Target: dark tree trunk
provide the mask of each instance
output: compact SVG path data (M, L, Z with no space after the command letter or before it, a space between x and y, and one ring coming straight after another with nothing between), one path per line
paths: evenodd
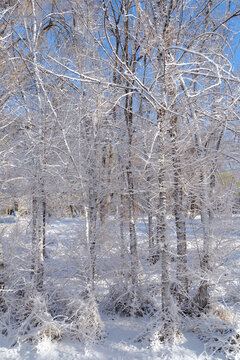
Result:
M44 261L43 250L43 239L42 208L42 202L37 196L33 195L32 204L32 267L31 276L37 289L41 291L43 287Z

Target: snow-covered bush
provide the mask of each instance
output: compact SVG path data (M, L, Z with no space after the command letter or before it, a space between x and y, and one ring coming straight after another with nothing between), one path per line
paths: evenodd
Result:
M28 341L39 342L45 339L54 340L58 340L65 336L69 336L78 340L84 343L90 343L98 340L104 335L103 326L94 296L86 298L80 297L77 299L72 300L65 298L61 307L61 313L58 308L58 315L53 316L53 304L48 307L48 297L38 292L32 287L28 286L23 290L9 293L6 297L7 310L3 315L1 321L1 328L2 332L11 337L14 344Z
M51 340L56 339L60 339L63 335L63 325L53 319L49 312L47 308L46 300L42 294L36 292L31 295L25 300L23 309L25 310L25 317L20 324L20 327L18 331L18 336L24 340L40 341L45 338L49 338Z
M137 337L136 342L145 342L149 347L157 349L160 345L160 348L163 344L170 343L178 343L182 341L183 337L180 328L180 317L177 306L176 306L175 302L171 301L171 311L164 313L161 308L155 313L145 330Z
M67 332L71 337L75 338L84 343L90 343L99 340L103 337L104 333L104 327L100 317L97 304L93 296L90 296L86 298L81 298L70 301L67 308L66 317Z
M56 339L60 339L64 333L64 324L61 323L53 319L47 308L47 303L45 297L40 293L35 290L29 285L24 289L19 290L10 293L5 297L7 309L5 313L3 314L1 324L2 332L13 338L13 343L29 341L37 342L47 338L51 340Z
M152 333L151 331L150 333L150 337L148 340L151 347L152 348L156 350L160 347L161 347L167 344L176 344L181 343L184 337L183 336L178 326L177 322L169 324L172 326L169 326L167 330L166 327L166 322L165 324L161 322L158 324L156 324L156 329L153 329Z
M217 305L214 307L212 306L207 314L202 313L199 317L188 318L187 322L185 324L185 330L195 332L202 341L206 343L206 348L213 353L221 352L225 355L227 359L235 359L236 355L240 353L240 326L239 319L233 317L233 315L230 310L223 306Z
M117 313L123 316L130 316L141 317L147 314L149 315L153 315L157 308L153 298L149 296L149 294L145 288L138 285L135 290L131 284L127 284L122 283L122 284L113 285L109 290L109 292L105 298L102 303L102 310L107 313Z

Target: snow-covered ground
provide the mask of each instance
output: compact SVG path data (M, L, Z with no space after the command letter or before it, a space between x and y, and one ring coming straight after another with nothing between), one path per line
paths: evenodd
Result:
M138 342L139 335L143 334L149 324L150 320L148 316L137 318L122 317L115 315L101 313L106 336L94 345L84 345L80 342L66 336L59 341L52 341L43 338L39 343L23 342L15 342L11 336L0 335L0 359L26 360L30 359L63 360L79 359L106 360L134 359L138 360L171 359L175 360L214 359L231 359L209 347L206 341L211 332L206 333L206 338L199 340L199 331L193 331L195 325L191 324L183 328L183 337L179 344L170 346L150 346L145 342ZM46 292L56 291L56 297L67 293L69 297L76 297L84 288L85 282L84 273L88 261L84 233L84 221L79 219L68 219L49 221L47 229L47 256L45 270ZM240 294L240 218L236 216L230 220L221 218L214 230L215 241L214 246L216 266L212 280L213 284L213 292L216 299L227 306L237 321L240 316L239 310ZM18 266L19 270L19 277L24 277L28 269L29 264L30 234L28 220L9 217L1 217L0 222L0 229L2 236L5 258L9 259L9 272ZM117 231L114 227L114 219L109 219L106 237L106 229L99 233L99 246L97 266L98 272L96 291L97 299L100 305L107 294L108 287L117 281L117 269L121 267L121 261L118 250L119 242ZM158 265L151 266L147 265L147 234L143 218L138 224L139 249L143 275L142 278L143 284L160 282ZM201 236L199 228L199 218L188 223L189 257L189 268L194 270L194 263L197 259L198 250L201 246ZM169 236L174 233L174 225L169 218ZM197 278L197 273L192 276L194 282ZM174 267L174 242L173 245L173 269ZM234 359L240 359L240 355L235 355ZM207 331L212 331L210 326Z
M82 360L150 360L158 359L189 360L226 359L223 355L218 354L212 355L204 350L204 344L198 339L196 335L189 333L184 334L185 338L181 344L170 347L158 349L143 347L134 341L140 331L141 332L146 324L144 320L114 317L105 321L107 336L100 344L89 346L83 346L80 342L63 340L60 342L52 342L47 339L36 345L30 344L24 344L11 348L10 343L5 337L0 336L0 360L8 359L17 360L73 360L77 359Z

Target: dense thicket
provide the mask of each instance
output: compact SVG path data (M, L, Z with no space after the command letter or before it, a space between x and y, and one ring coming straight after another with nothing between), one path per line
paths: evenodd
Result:
M0 64L1 208L27 216L28 224L12 231L14 250L10 251L2 234L3 253L1 263L2 309L3 329L7 332L14 328L25 339L46 336L59 337L67 329L82 341L93 340L101 336L103 328L99 313L99 300L104 311L113 311L130 316L154 315L156 339L163 341L171 340L180 334L182 319L186 316L200 316L213 313L217 307L212 291L217 268L224 259L222 251L224 243L217 232L226 217L239 212L239 78L237 71L238 57L240 8L237 2L213 0L206 1L142 0L90 1L74 0L50 1L21 0L1 2L0 23ZM55 254L49 245L48 222L55 217L75 217L79 222L78 238L63 257L78 267L78 273L71 277L71 268L67 269L72 287L71 297L59 289L60 283L57 266L52 268L58 249ZM104 279L103 272L106 253L112 264L111 274ZM186 230L190 225L195 233L196 243ZM139 223L144 223L145 235L140 237ZM17 258L18 270L13 266ZM105 280L104 291L100 288Z

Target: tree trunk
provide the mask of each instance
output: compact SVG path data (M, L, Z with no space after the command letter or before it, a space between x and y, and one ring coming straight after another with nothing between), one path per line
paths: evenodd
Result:
M157 117L158 135L159 167L158 180L159 192L157 208L157 220L156 243L157 247L156 252L156 257L158 258L161 251L161 273L162 281L161 285L162 295L162 319L163 323L161 332L159 335L159 339L163 341L171 341L179 330L179 325L173 310L172 296L170 290L170 257L166 232L167 224L166 190L166 172L165 147L166 135L168 128L168 114L166 113L167 103L166 105L167 96L166 69L165 70L167 53L165 49L169 44L167 44L167 31L170 20L172 6L173 2L171 1L152 1L152 12L156 35L156 39L158 80L157 80L159 95L159 102L161 105L156 104Z
M209 209L207 205L208 198L207 197L207 182L206 175L203 168L201 169L200 178L200 204L201 220L203 232L203 252L202 256L200 260L200 265L202 272L201 277L202 277L198 291L197 299L198 301L198 305L200 310L204 310L210 302L209 289L208 291L209 286L208 275L210 268L210 253L211 241L210 230L209 213Z
M0 243L0 310L4 311L5 307L5 303L3 293L5 283L4 280L4 255L2 243Z
M37 196L33 194L32 205L32 267L31 276L37 289L40 291L42 289L43 285L44 262L43 249L43 237L42 214L42 207L40 206L41 202Z
M177 286L177 296L180 307L185 299L187 301L188 291L187 263L187 252L186 229L185 212L184 203L184 199L183 188L181 183L182 179L181 163L180 158L177 151L177 117L174 117L171 122L170 133L171 140L172 144L172 156L174 183L174 213L176 230L177 240L177 277L176 275L178 281Z
M136 228L134 216L135 206L134 183L133 175L132 156L133 129L133 94L128 94L131 92L130 87L134 85L134 81L131 82L127 80L126 84L125 93L125 108L124 110L126 126L127 126L128 140L128 149L126 170L127 176L128 205L129 217L129 225L130 247L131 268L130 273L130 277L133 285L136 285L138 282L138 271L139 262L137 244ZM129 48L129 17L127 16L124 22L125 40L124 46L125 58L126 66L129 67L129 55L130 57ZM128 0L124 0L126 13L128 15L130 6L130 2ZM133 66L132 72L135 72L136 61L133 61ZM136 54L134 52L132 55L133 60L136 58Z
M150 263L153 264L155 263L154 254L154 240L153 221L153 212L151 200L151 191L152 177L150 172L151 170L148 164L146 168L147 177L146 181L147 185L147 190L145 195L147 218L148 216L148 244L149 256L148 258Z
M90 253L91 269L91 273L92 278L91 280L92 288L93 290L95 286L96 264L96 235L97 215L97 195L93 188L90 188L89 193L89 245Z
M129 221L129 225L130 247L131 267L130 274L131 280L134 285L135 283L136 285L138 276L137 271L139 263L137 244L136 228L134 216L134 207L135 203L134 198L134 187L133 180L132 167L131 160L129 160L127 167L127 173L128 195L128 201ZM131 155L131 151L129 148L129 158Z
M154 242L153 225L153 214L151 209L149 209L148 212L148 231L149 249L149 259L150 263L154 263L153 252L154 246Z
M120 202L119 209L118 214L119 212L120 231L120 251L121 257L123 260L126 254L125 242L124 229L124 209L123 196L121 193L120 198Z
M203 253L200 260L201 276L200 286L196 295L194 301L198 306L200 311L204 310L210 301L209 291L208 290L209 286L208 275L210 268L210 261L211 235L209 217L208 184L206 172L206 168L204 167L205 157L205 153L200 134L198 123L198 118L195 110L189 96L188 90L182 77L180 77L181 83L182 88L186 96L191 113L194 126L194 137L196 153L199 161L199 187L200 209L201 219L203 234Z
M170 289L171 280L170 271L170 257L168 241L166 232L167 228L166 181L165 158L165 117L165 113L159 110L158 115L158 140L159 162L159 167L158 182L159 192L156 213L157 226L156 229L156 247L154 256L157 261L161 254L161 284L162 306L162 328L159 333L159 338L161 341L170 340L176 335L176 319L173 313L173 306L172 297Z

